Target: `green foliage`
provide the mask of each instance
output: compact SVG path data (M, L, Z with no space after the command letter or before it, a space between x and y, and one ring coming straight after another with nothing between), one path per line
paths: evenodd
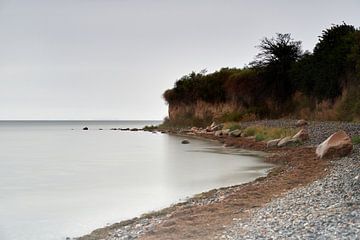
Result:
M292 136L296 134L296 130L295 129L285 128L280 128L266 127L261 125L259 126L251 126L247 127L244 131L244 135L247 136L255 136L255 139L258 141L274 139L282 138L288 136Z
M211 124L212 120L209 116L209 118L199 118L195 117L190 114L187 114L187 115L179 117L176 119L170 120L169 118L165 118L163 122L159 127L161 130L161 128L165 128L169 129L174 128L174 129L187 127L190 126L201 127L205 127Z
M324 30L317 43L312 54L307 54L292 68L292 77L299 90L309 95L315 96L319 100L334 99L341 95L343 87L347 86L347 75L349 72L353 72L355 63L359 61L359 56L356 56L354 48L359 48L359 43L355 42L357 41L356 35L359 31L352 26L344 23L340 25L335 25L328 29Z
M158 129L158 126L152 125L145 125L147 126L143 127L143 130L146 131L153 131Z
M264 135L260 133L255 135L255 140L258 141L262 141L266 139L265 135Z
M240 127L239 123L233 122L225 122L223 128L224 129L229 129L231 131L238 130L236 129L241 129L241 125Z
M356 136L352 137L352 143L355 144L360 144L360 136Z
M221 116L219 120L221 122L236 122L241 120L242 118L242 114L239 112L236 111L232 112L226 113Z

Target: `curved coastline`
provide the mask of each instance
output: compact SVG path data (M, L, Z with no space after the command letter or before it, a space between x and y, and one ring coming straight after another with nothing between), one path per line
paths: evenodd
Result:
M91 234L78 238L82 240L107 239L115 240L122 239L206 239L227 238L222 235L237 221L241 219L252 219L253 210L261 209L268 204L287 195L290 190L306 187L328 175L334 167L334 162L328 159L319 160L315 155L315 146L326 138L330 133L339 129L345 129L350 135L359 134L360 125L355 123L329 122L311 122L309 126L310 139L304 146L267 149L265 143L245 138L215 137L211 135L196 135L197 138L219 141L227 146L237 147L246 149L266 152L265 161L276 164L265 177L261 177L249 183L216 189L196 195L186 201L155 212L145 214L140 217L114 224L107 227L95 230ZM291 126L295 122L291 120L277 120L273 121L260 121L243 124L263 124L269 126Z

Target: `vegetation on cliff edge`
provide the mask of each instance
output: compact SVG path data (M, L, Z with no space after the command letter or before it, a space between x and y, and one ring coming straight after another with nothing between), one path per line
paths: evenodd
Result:
M264 38L259 45L259 53L247 67L241 68L223 68L212 73L201 72L197 73L193 72L184 76L175 82L174 88L165 91L164 96L167 103L176 105L187 104L193 104L199 101L214 103L235 102L238 107L224 116L231 121L236 121L250 115L259 118L276 118L288 116L311 118L325 120L344 120L351 121L360 119L360 30L344 23L339 25L334 25L323 31L312 53L302 51L301 42L293 40L290 34L278 34L273 38ZM191 117L191 113L187 113L183 118Z

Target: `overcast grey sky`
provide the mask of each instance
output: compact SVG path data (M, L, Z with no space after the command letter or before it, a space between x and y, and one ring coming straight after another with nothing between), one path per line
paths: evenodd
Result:
M175 80L192 71L199 71L206 68L209 72L224 67L241 67L252 60L257 52L255 47L264 36L273 36L276 32L291 33L294 38L303 41L303 50L311 50L322 30L334 23L344 22L360 27L360 0L338 1L325 0L321 1L310 0L294 1L285 0L241 1L226 0L220 1L183 0L179 1L163 0L138 1L134 0L0 0L0 119L161 119L167 115L167 108L161 96L164 90L173 86Z

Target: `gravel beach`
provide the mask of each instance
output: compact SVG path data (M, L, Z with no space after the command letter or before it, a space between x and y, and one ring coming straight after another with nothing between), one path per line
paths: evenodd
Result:
M100 239L114 240L127 239L269 239L360 239L360 145L355 145L352 154L346 157L322 163L313 156L314 147L338 130L344 130L351 136L360 136L360 124L339 122L310 122L307 127L310 138L302 148L291 148L277 153L276 158L281 158L283 152L285 160L280 161L286 165L279 174L272 174L264 179L247 184L214 190L199 198L192 198L176 207L171 207L158 213L113 225L109 227L95 231L91 234L80 238L85 240ZM257 124L276 127L294 127L296 120L265 120L261 121L241 123L242 127ZM203 217L207 215L211 216L209 225ZM287 163L290 155L298 155L302 156L295 157ZM303 160L306 164L301 166L295 162ZM218 227L212 233L206 234L213 227ZM314 170L310 173L312 169L317 167L322 171ZM292 173L295 168L298 172ZM323 164L321 168L316 166ZM309 172L309 176L304 176Z
M308 186L296 189L289 192L284 196L269 203L264 207L250 211L251 217L246 219L234 219L234 224L221 234L218 238L223 239L360 239L360 145L355 145L352 154L347 157L332 161L333 166L329 171L330 173L324 178L316 181ZM313 122L308 126L310 137L308 144L313 145L319 144L335 131L340 130L344 130L351 136L360 135L360 125L358 124L339 122ZM293 121L259 121L258 124L262 124L270 126L282 126L284 127L293 126Z
M324 178L316 181L308 186L290 191L284 196L271 202L264 207L254 210L250 212L251 217L246 219L234 219L234 224L221 234L218 239L360 239L360 149L358 145L354 150L351 156L333 161L334 167L330 170L330 174Z

